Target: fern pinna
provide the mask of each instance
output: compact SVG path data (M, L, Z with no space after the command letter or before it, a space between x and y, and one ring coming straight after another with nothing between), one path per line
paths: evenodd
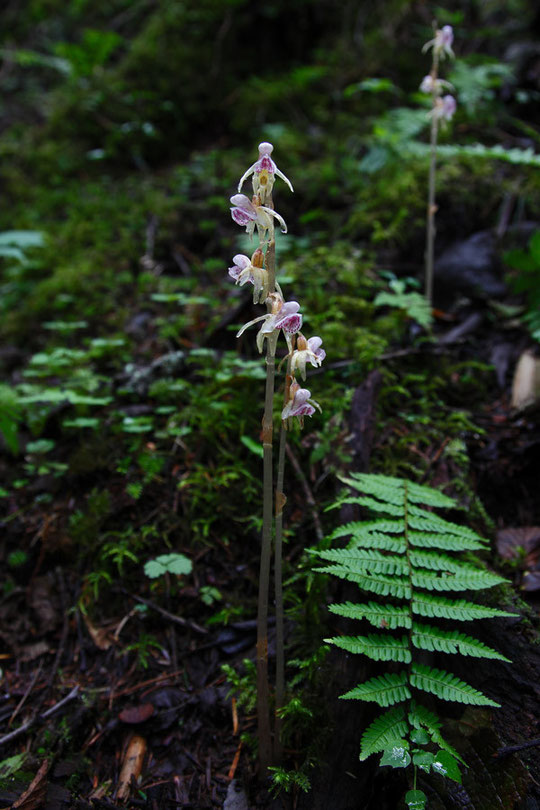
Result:
M315 551L317 555L331 564L316 569L358 584L361 589L379 597L359 604L349 602L330 605L330 610L338 615L367 622L379 631L357 636L339 636L326 640L349 652L363 654L374 660L397 662L404 666L360 683L341 697L375 702L388 710L378 716L362 735L360 760L382 751L381 764L396 767L414 766L414 788L404 797L409 807L422 810L426 801L425 793L416 789L416 767L437 772L460 781L458 761L464 763L460 756L440 735L441 724L436 715L420 702L422 693L429 693L443 700L497 707L497 703L445 669L434 668L418 661L418 651L438 652L509 661L505 657L476 639L455 628L455 622L514 615L505 611L476 604L459 596L462 592L488 588L504 582L501 577L459 558L459 553L484 550L488 543L471 530L439 517L432 509L457 507L451 498L429 487L383 475L354 474L342 481L360 494L342 496L333 508L345 503L356 504L378 515L372 520L344 524L330 535L330 540L350 536L351 540L345 548ZM447 628L431 623L432 619L448 621ZM419 747L428 745L435 750Z

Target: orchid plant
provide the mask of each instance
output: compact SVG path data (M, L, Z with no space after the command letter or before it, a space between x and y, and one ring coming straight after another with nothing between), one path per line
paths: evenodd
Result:
M431 305L433 292L434 244L435 236L435 214L437 209L435 198L437 143L439 126L445 126L452 118L456 110L456 101L450 93L453 89L451 84L439 78L439 63L447 57L454 58L452 47L454 36L452 26L446 25L439 29L435 28L434 38L428 41L423 47L422 52L432 50L432 64L430 73L425 76L420 85L420 91L431 95L432 101L431 120L430 157L426 237L425 270L425 294L427 302Z
M283 490L286 441L287 431L296 423L302 428L306 416L312 416L320 407L311 397L311 392L296 380L297 374L305 381L307 364L318 368L326 357L321 338L316 336L306 339L301 332L303 320L300 304L294 300L286 300L276 278L275 257L275 222L285 234L287 226L282 216L274 210L272 192L276 178L280 178L293 191L292 183L278 168L272 157L273 145L264 141L259 146L259 159L249 167L240 180L236 194L230 198L232 219L252 237L257 231L258 245L251 257L243 254L235 255L228 274L240 287L249 282L253 287L253 304L266 304L266 313L246 323L237 333L238 338L254 324L260 324L256 339L257 348L261 354L266 347L266 387L262 431L263 457L263 522L260 566L257 629L257 705L260 776L266 776L270 764L279 762L281 754L280 735L280 713L284 700L284 644L282 578L282 541L283 509L286 499ZM272 539L274 538L274 573L276 617L276 671L274 729L273 740L270 723L270 692L268 674L268 610ZM282 362L286 362L286 369L275 490L273 450L276 353L280 334L285 338L287 350ZM251 199L242 193L242 186L251 176L253 195Z

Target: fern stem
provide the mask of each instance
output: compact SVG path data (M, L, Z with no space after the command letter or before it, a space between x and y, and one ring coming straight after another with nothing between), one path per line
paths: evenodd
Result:
M268 768L272 761L272 747L270 725L268 666L268 610L273 519L273 404L274 394L275 366L275 341L267 340L265 404L262 426L263 460L263 521L259 579L256 658L257 666L257 708L259 755L259 774L262 779L266 777ZM270 291L275 290L275 242L271 233L265 261L271 284Z

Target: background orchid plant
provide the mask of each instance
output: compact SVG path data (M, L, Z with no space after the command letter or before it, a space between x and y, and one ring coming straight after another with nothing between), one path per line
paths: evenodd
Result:
M286 222L274 209L272 193L276 178L281 178L293 192L291 181L280 171L272 158L273 145L264 141L259 146L259 159L249 167L240 180L236 194L230 198L232 219L252 237L257 231L258 245L251 257L241 254L235 255L229 274L238 285L253 284L253 304L264 303L267 309L266 313L246 323L237 333L238 338L254 324L260 324L256 339L257 348L261 354L266 345L266 384L264 413L262 423L263 465L263 519L257 626L257 708L260 776L265 777L271 764L279 762L281 755L280 730L280 713L284 700L284 638L282 584L282 531L283 509L286 499L283 491L286 432L296 422L302 428L305 416L312 416L319 406L311 397L311 392L296 380L296 373L305 381L307 363L318 368L326 357L321 338L317 336L306 339L300 331L303 321L299 303L294 300L285 301L282 290L276 279L275 256L275 221L279 223L282 233L288 232ZM276 666L274 726L273 740L270 723L270 692L268 674L268 611L272 540L274 538L274 566L276 629ZM281 333L285 338L287 351L283 359L287 363L281 421L275 491L273 450L274 398L277 344ZM253 195L251 199L241 192L244 182L252 177Z
M425 295L427 302L431 304L433 293L433 278L435 227L435 214L437 209L435 198L437 142L439 125L444 125L451 120L456 110L456 102L453 96L446 91L453 89L451 84L439 78L439 63L446 57L454 58L452 47L454 36L452 26L446 25L439 29L435 28L435 36L423 46L423 53L432 49L432 64L430 73L423 78L420 87L420 91L432 95L432 109L430 113L431 123L429 179L426 236L425 271Z

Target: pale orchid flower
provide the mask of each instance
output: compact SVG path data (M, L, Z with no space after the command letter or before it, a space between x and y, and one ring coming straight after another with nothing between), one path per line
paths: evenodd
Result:
M254 253L251 258L242 254L238 254L233 257L233 267L229 268L229 276L235 280L236 284L242 286L249 281L253 286L253 303L261 303L265 301L268 296L268 275L267 270L263 267L264 257L262 250L259 247Z
M312 416L316 408L321 411L319 404L311 399L311 392L307 389L303 389L294 379L289 388L289 396L286 404L282 411L281 419L285 421L297 415L301 426L303 426L303 421L305 416Z
M452 47L454 35L452 26L446 25L441 29L437 29L435 32L435 37L424 45L421 52L426 52L429 48L433 47L435 54L443 59L445 56L454 57Z
M452 90L454 89L451 83L441 79L434 79L431 74L427 74L423 79L419 89L421 92L431 94L441 95L444 88Z
M229 199L232 204L231 214L234 221L241 226L245 226L250 238L253 234L255 225L264 230L269 230L272 226L272 217L278 220L283 233L287 233L287 227L283 218L272 209L260 204L260 198L255 195L252 202L245 194L236 194Z
M433 109L430 115L441 121L446 122L451 120L456 110L457 106L456 102L453 96L449 95L445 95L444 97L436 99Z
M265 337L276 341L281 329L287 337L298 332L302 325L302 316L299 312L300 306L298 302L294 301L284 302L282 296L278 293L271 293L267 300L270 301L271 307L270 312L247 323L240 329L236 336L240 337L246 329L259 322L263 322L256 339L257 346L260 352L262 352Z
M322 338L315 336L307 340L302 334L298 334L296 347L291 356L291 366L290 373L294 376L297 369L302 379L306 380L306 363L308 362L314 367L320 367L323 361L326 356L326 352L321 348L322 344Z
M253 185L254 193L260 196L261 202L264 203L267 197L271 194L276 175L286 182L292 192L293 186L289 180L277 167L274 161L270 156L274 148L272 143L264 142L259 145L259 159L245 172L240 181L238 187L238 192L240 192L243 184L250 175L253 175Z

